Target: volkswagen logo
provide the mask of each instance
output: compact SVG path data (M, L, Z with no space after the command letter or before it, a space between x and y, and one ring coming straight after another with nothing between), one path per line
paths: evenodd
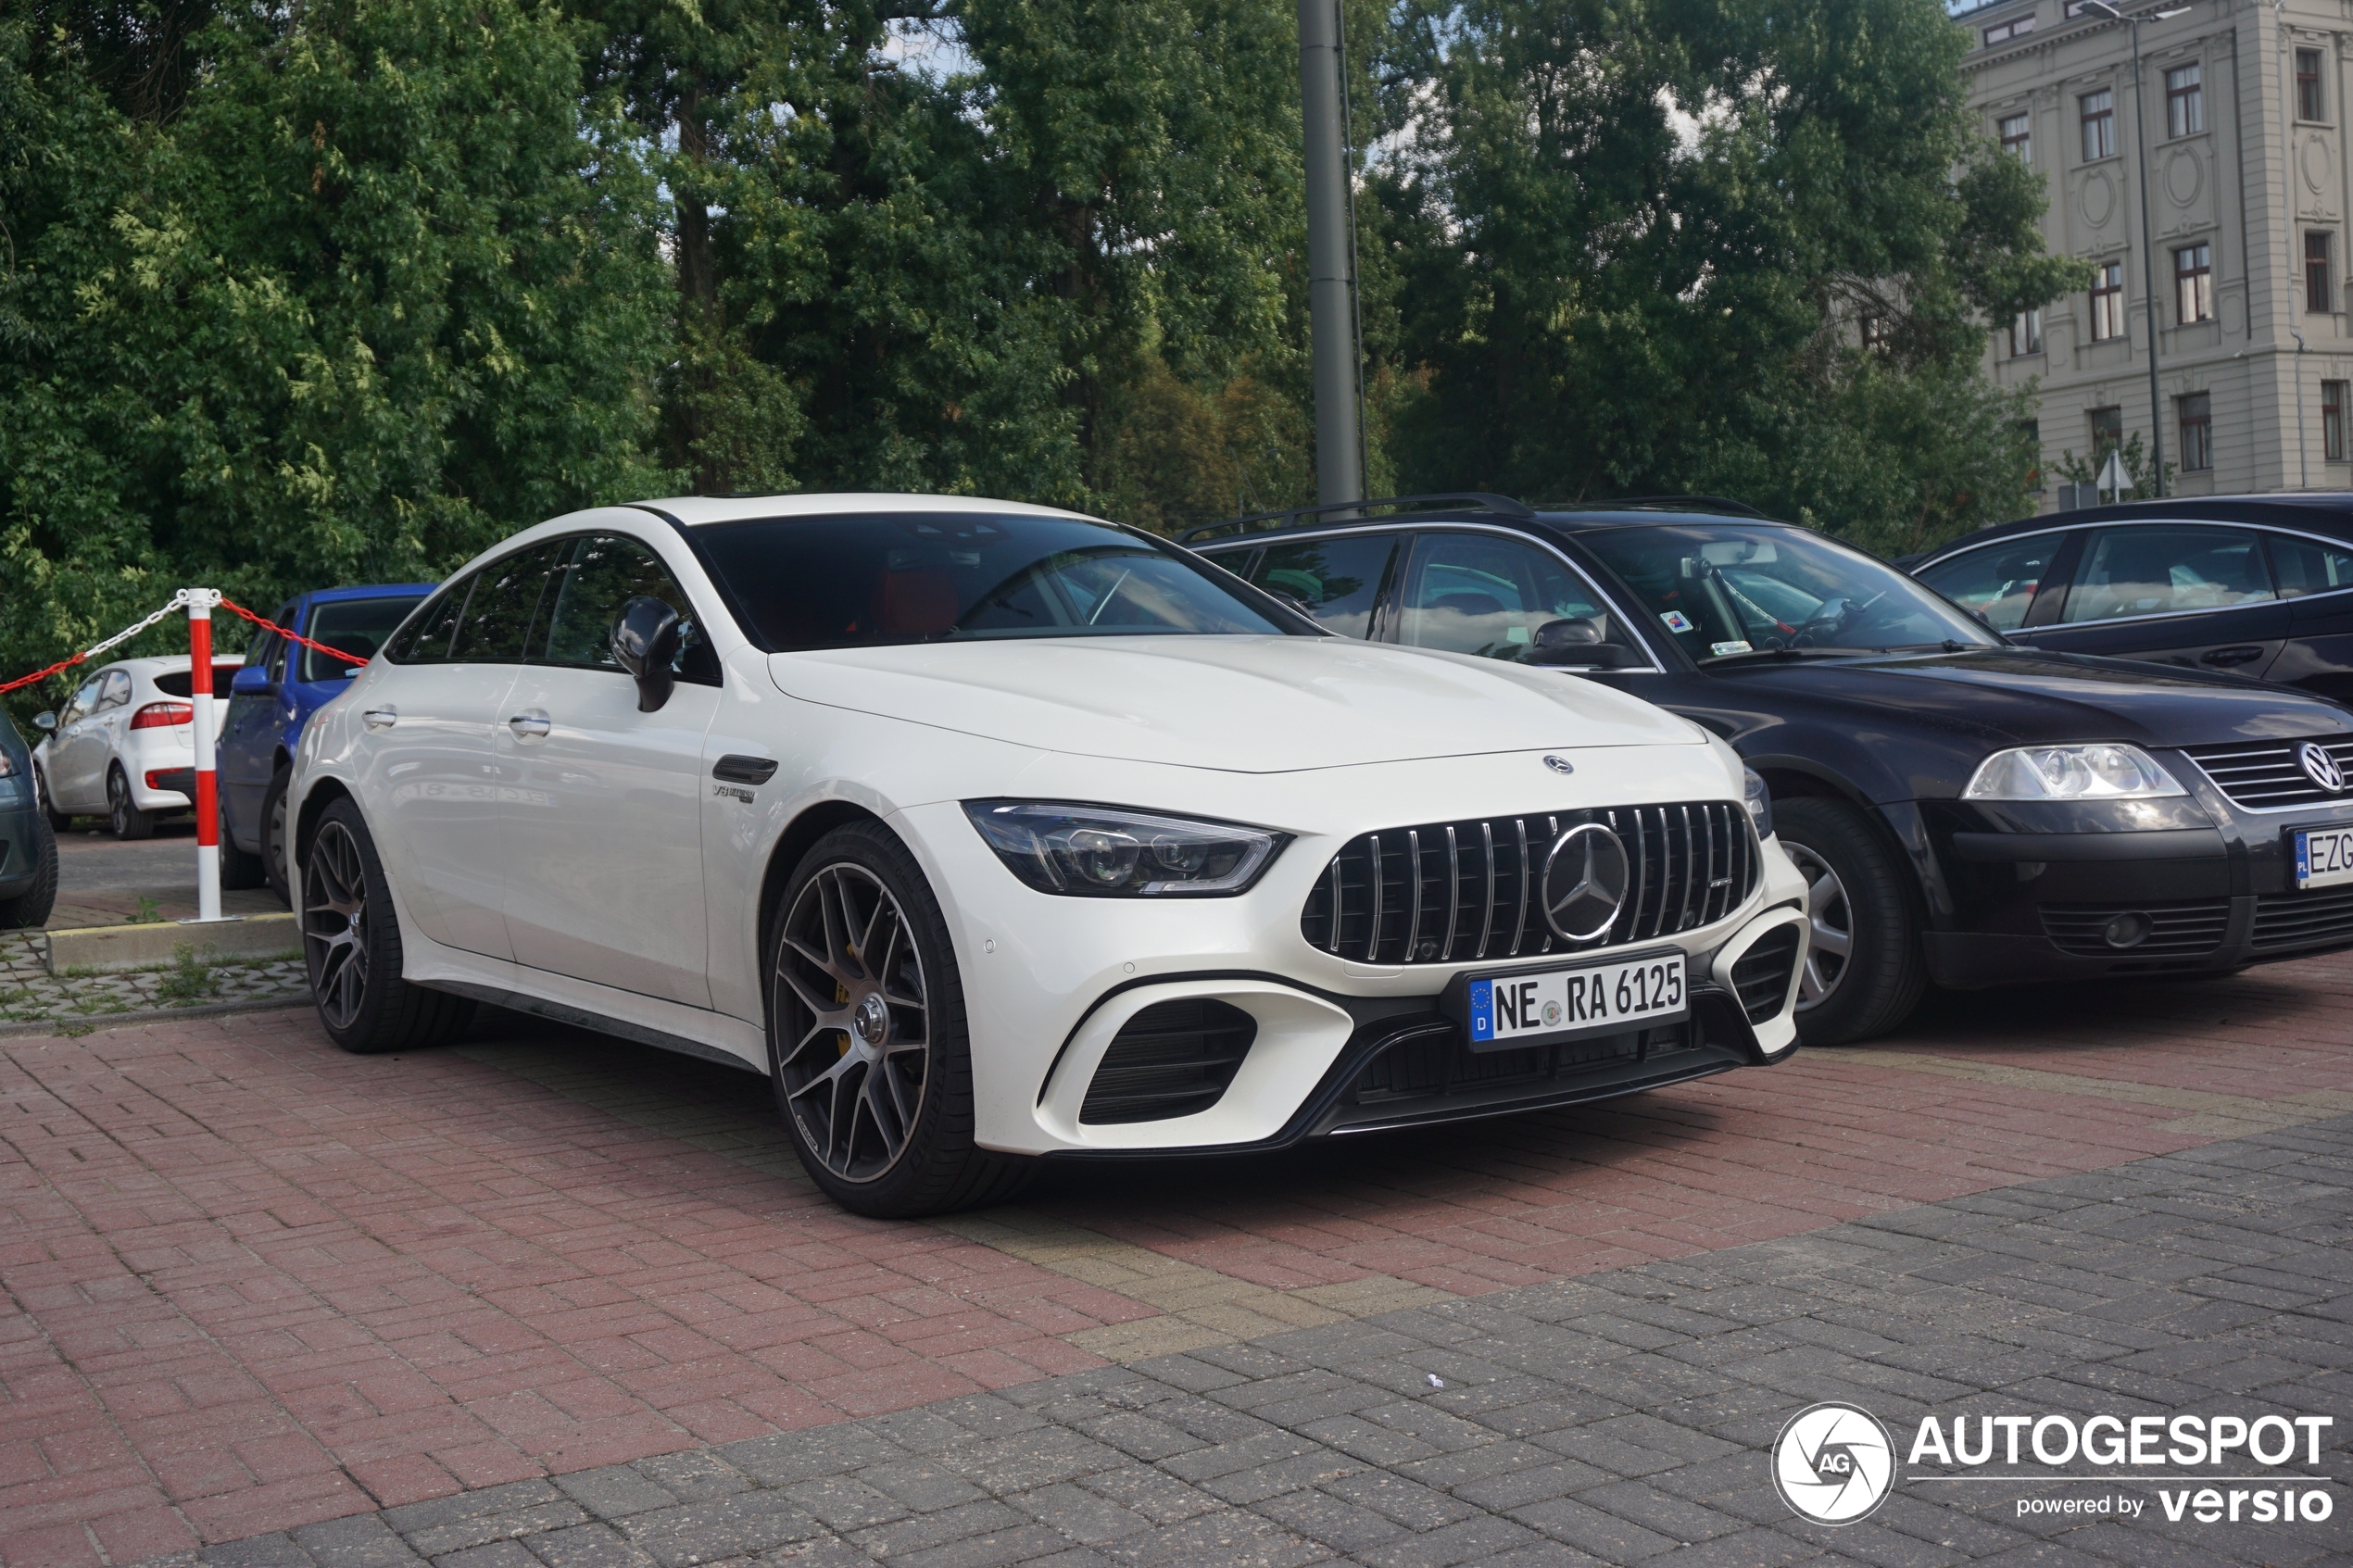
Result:
M1612 830L1598 822L1586 822L1567 829L1552 844L1544 861L1541 890L1546 920L1555 934L1571 942L1589 941L1606 933L1617 917L1630 883L1630 862L1621 841Z
M1569 760L1557 755L1547 754L1542 759L1544 765L1552 771L1565 775L1574 773L1574 764Z
M2330 794L2342 793L2346 784L2344 770L2325 747L2316 743L2307 743L2300 747L2298 759L2302 769L2317 786Z

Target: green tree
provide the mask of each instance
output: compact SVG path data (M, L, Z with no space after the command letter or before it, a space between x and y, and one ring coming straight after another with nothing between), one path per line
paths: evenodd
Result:
M39 31L20 19L0 23L0 135L13 153L0 169L9 241L1 284L0 551L12 613L0 620L0 665L36 666L195 582L263 601L286 586L430 577L517 527L582 505L663 488L645 452L667 328L648 178L610 102L582 98L576 23L524 0L325 0L291 11L237 12L192 27L118 26L123 12L58 6Z

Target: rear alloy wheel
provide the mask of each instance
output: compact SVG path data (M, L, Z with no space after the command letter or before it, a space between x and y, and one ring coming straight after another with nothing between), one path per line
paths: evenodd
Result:
M274 773L264 796L259 830L261 872L268 884L291 908L295 902L289 868L287 842L287 794L291 780L289 769L282 766Z
M332 1039L346 1051L364 1054L425 1047L444 1041L470 1022L474 1005L467 999L409 984L402 977L402 951L397 922L372 841L355 805L344 798L328 806L303 865L302 935L308 977L322 1024Z
M876 1217L908 1217L1001 1200L1027 1180L1032 1163L982 1151L975 1145L970 1062L959 976L937 902L905 847L880 826L859 824L832 832L808 853L786 892L771 942L770 1045L774 1092L799 1156L815 1183L844 1208Z
M132 797L127 777L119 763L110 768L107 779L107 790L110 829L118 840L144 840L151 837L154 831L154 817L138 808Z
M260 856L238 847L232 833L226 790L220 792L217 812L218 857L220 884L223 890L249 890L264 885L264 875Z
M1784 849L1808 885L1809 947L1795 1002L1795 1019L1801 1041L1817 1046L1850 1043L1896 1028L1913 1012L1926 985L1926 971L1908 872L1862 812L1841 801L1807 797L1774 803L1775 828Z
M32 776L39 806L54 834L63 834L71 830L72 816L57 809L43 771L35 767Z

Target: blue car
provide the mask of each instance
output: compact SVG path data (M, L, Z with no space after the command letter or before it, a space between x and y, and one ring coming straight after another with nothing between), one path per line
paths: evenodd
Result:
M257 634L231 686L217 754L222 886L245 889L267 884L291 904L285 853L284 794L296 746L308 716L341 693L348 677L361 669L271 633ZM415 583L334 588L306 593L289 601L270 619L305 637L362 659L370 658L435 584Z

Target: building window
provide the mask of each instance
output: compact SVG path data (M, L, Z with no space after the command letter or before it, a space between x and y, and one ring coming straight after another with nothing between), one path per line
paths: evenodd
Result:
M2032 464L2027 480L2027 486L2032 492L2040 493L2045 489L2040 463L2041 445L2038 420L2029 420L2019 422L2018 429L2021 445L2030 456Z
M1894 334L1892 323L1889 319L1876 315L1863 315L1857 320L1861 345L1867 349L1884 349L1892 343Z
M2120 337L2125 332L2122 267L2120 260L2097 264L2094 285L2090 292L2092 311L2092 339L2096 342Z
M1987 27L1982 30L1983 44L1989 47L2032 32L2035 29L2036 16L2032 12L2007 22Z
M2088 162L2114 156L2114 117L2112 90L2103 90L2081 96L2080 104L2082 136L2083 158Z
M2309 121L2320 121L2325 118L2322 82L2322 51L2315 49L2297 49L2295 53L2296 82L2297 119Z
M2346 418L2347 383L2341 381L2323 381L2322 384L2322 404L2321 412L2325 461L2343 461L2347 459Z
M2208 393L2195 393L2176 398L2178 407L2183 470L2202 471L2212 468L2210 398Z
M2305 281L2308 312L2325 313L2332 309L2333 292L2331 273L2331 236L2327 232L2307 232L2305 239Z
M2121 411L2120 406L2088 409L2087 416L2091 433L2092 463L2095 470L2104 465L2108 455L2120 449L2122 443Z
M2004 152L2016 157L2022 162L2032 163L2032 119L2029 113L2002 117L1998 122L2000 144Z
M2178 323L2185 325L2213 319L2213 302L2210 244L2203 243L2174 251L2177 289Z
M2193 63L2165 71L2169 137L2177 138L2204 131L2200 66Z
M2035 308L2015 315L2009 329L2009 351L2012 358L2042 354L2044 346L2040 308Z

